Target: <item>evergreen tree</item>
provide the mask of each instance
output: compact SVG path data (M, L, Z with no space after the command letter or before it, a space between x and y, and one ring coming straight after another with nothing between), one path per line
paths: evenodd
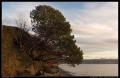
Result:
M60 11L55 9L50 6L44 5L38 5L40 6L36 6L35 9L30 12L30 16L32 25L33 27L33 31L39 36L36 36L40 39L36 42L39 43L37 49L40 50L48 52L47 57L49 57L48 54L51 55L53 55L57 58L53 60L57 60L58 63L60 59L61 60L65 60L63 61L70 64L80 64L83 58L83 54L82 50L78 47L77 47L75 43L76 41L74 39L74 35L71 35L72 30L71 30L69 22L67 22L65 18ZM37 57L37 58L41 58L39 57L41 56ZM38 54L40 54L39 52Z

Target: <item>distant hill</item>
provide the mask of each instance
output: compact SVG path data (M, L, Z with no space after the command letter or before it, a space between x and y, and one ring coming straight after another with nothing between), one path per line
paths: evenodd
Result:
M87 59L83 60L83 63L81 64L118 64L118 59Z

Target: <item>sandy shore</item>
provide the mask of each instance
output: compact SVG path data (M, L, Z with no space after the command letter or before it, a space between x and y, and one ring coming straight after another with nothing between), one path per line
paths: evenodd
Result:
M69 72L62 70L64 69L59 68L59 72L54 74L44 73L46 74L42 77L46 76L45 77L51 76L54 77L66 76L64 77L69 76L67 77L74 76L69 73Z
M74 75L70 74L71 73L63 70L64 69L59 68L59 72L60 70L59 75L60 76L72 76Z

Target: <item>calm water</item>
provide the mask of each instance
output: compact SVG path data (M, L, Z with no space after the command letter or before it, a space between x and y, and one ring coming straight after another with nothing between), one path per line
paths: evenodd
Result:
M66 71L70 72L72 75L77 76L118 76L118 64L84 64L76 65L76 67L71 67L70 65L66 64L61 64L58 66Z

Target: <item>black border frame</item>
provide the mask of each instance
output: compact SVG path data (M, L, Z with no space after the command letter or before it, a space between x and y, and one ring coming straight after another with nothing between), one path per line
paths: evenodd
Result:
M55 0L52 0L52 1L51 0L49 1L49 0L40 0L40 1L39 0L31 1L30 0L28 1L26 0L26 1L24 0L25 1L17 0L17 1L16 0L11 0L11 1L8 0L3 0L1 1L1 21L2 21L2 2L118 2L118 66L119 66L119 64L120 62L119 62L119 1L116 0L104 0L102 1L102 0L97 0L97 1L94 0L91 0L91 1L88 0L81 0L81 1L78 1L78 0L73 0L73 1L71 0L71 1L68 1L68 0L62 0L62 1L58 0L58 1ZM116 78L119 77L119 73L120 73L119 71L119 67L118 67L118 76L71 76L71 77L80 77L83 78L83 77L97 78L97 77L105 77L105 78ZM54 76L54 77L70 77L70 76ZM31 76L31 77L41 77L41 76ZM1 31L2 31L2 22L1 22ZM7 76L7 77L15 77L15 76ZM18 76L18 77L26 77L26 76ZM2 37L2 34L0 34L0 37ZM2 55L2 49L1 49L1 55ZM53 77L53 76L47 76L47 77ZM1 40L2 43L2 40ZM1 45L2 46L2 44ZM1 75L2 76L2 74ZM28 78L30 77L30 76ZM2 32L1 32L2 33ZM2 59L2 58L1 58ZM0 63L1 63L1 62ZM0 64L1 65L1 64ZM2 68L1 68L2 69ZM3 76L4 77L4 76Z

